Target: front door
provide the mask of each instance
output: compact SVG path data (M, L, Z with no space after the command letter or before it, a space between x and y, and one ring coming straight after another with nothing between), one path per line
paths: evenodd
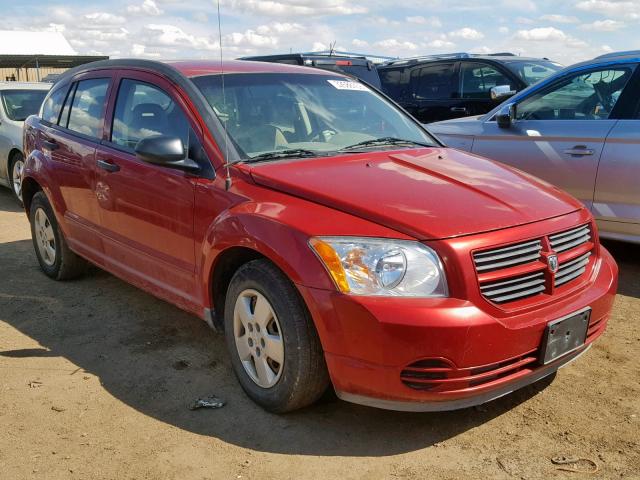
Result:
M582 201L588 208L592 208L598 165L603 151L605 140L618 121L615 114L618 101L633 72L633 66L615 66L572 74L540 91L535 92L517 104L517 119L510 129L500 129L495 121L486 121L483 126L483 134L475 139L472 151L476 153L513 166L554 184Z
M200 301L195 297L199 291L195 286L195 258L193 232L194 224L194 178L184 171L144 162L135 155L136 144L143 138L154 136L178 137L187 150L196 135L184 111L183 103L170 84L152 74L133 72L118 79L118 90L110 104L109 118L113 120L96 155L97 179L95 193L101 208L101 219L106 258L112 269L155 294L190 309Z

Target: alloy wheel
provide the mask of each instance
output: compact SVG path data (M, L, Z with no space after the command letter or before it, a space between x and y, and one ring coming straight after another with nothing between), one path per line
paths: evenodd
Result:
M253 289L246 289L237 297L234 312L234 334L236 349L245 371L254 383L263 388L271 388L277 383L281 376L285 360L284 341L279 323L272 306L264 295Z
M42 261L48 266L54 265L56 258L56 242L53 227L44 209L38 208L35 213L34 220L34 229L36 238L36 242Z
M24 160L16 160L13 164L11 177L12 181L12 187L16 196L20 199L22 199L22 175L24 168Z

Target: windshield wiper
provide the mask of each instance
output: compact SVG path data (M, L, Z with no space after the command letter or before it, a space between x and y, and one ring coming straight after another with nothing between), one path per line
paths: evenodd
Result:
M250 163L270 160L290 158L304 158L317 157L319 156L318 152L306 149L289 149L287 150L275 151L262 154L243 160L245 162Z
M393 137L382 137L384 138L373 139L360 142L340 149L342 151L352 150L357 149L363 147L375 146L396 145L414 145L426 147L431 147L434 145L425 142L421 142L410 140Z

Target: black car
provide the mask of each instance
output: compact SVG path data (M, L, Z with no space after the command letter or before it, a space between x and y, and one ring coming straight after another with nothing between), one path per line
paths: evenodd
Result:
M402 106L421 122L425 123L487 113L509 96L543 79L561 69L561 65L546 59L520 57L510 53L479 55L455 53L389 61L378 67L383 91Z
M243 57L239 60L245 60L258 61L315 67L321 69L343 73L363 80L375 88L380 89L381 85L380 78L375 64L365 56L356 55L343 52L311 52L309 53L296 53L275 55ZM378 57L384 59L390 57Z

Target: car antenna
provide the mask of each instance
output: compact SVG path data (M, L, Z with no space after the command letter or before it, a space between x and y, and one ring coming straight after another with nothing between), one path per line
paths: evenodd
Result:
M221 81L223 104L223 108L226 115L227 112L226 98L225 91L225 79L223 58L222 37L220 7L220 0L217 0L217 7L219 38L220 59ZM225 188L227 191L231 188L232 180L230 174L230 164L228 158L228 137L227 124L229 119L227 115L227 120L223 122L224 134L224 148Z

